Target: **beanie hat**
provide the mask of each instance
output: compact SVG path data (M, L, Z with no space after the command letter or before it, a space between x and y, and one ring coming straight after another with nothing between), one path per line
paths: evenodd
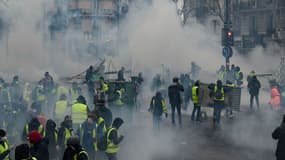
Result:
M28 139L31 143L36 143L41 141L42 139L42 137L38 131L33 131L29 134Z
M78 136L73 136L67 139L67 145L79 145L80 144L80 140Z
M17 160L28 159L30 156L30 152L28 144L20 144L22 145L18 145L15 149L15 160Z

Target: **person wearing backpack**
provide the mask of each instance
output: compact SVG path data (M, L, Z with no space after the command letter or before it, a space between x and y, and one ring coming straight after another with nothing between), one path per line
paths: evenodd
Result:
M118 131L120 127L124 122L121 118L115 118L114 122L113 122L112 126L107 132L107 148L105 152L108 158L108 160L118 160L117 155L117 154L119 150L119 145L122 141L124 138L124 136L120 135L119 131Z
M253 101L255 97L257 108L259 108L259 91L261 87L261 85L259 81L256 76L253 76L248 83L248 85L247 85L250 96L250 108L253 109Z
M225 94L225 89L222 84L222 81L220 80L218 80L216 84L210 84L208 87L211 91L213 94L212 99L213 97L214 105L213 120L214 124L220 124L221 114L221 112L224 106Z
M161 118L164 112L166 119L168 115L167 110L165 99L162 97L161 92L156 92L156 95L152 97L150 104L150 108L147 110L150 112L152 112L153 116L153 126L154 132L155 134L159 133L160 129L161 119L163 118Z

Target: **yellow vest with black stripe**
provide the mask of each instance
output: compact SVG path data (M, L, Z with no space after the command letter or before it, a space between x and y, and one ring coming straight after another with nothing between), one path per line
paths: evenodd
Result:
M79 128L80 134L80 140L81 146L83 142L84 128L83 129L81 124ZM96 138L96 127L95 127L92 132L92 138L95 140ZM95 150L97 149L97 145L95 141L94 143L93 145Z
M224 101L225 99L224 89L222 86L221 91L222 97L219 99L215 97L217 96L214 96L214 101ZM214 93L215 93L217 92L218 88L216 85L214 88ZM214 94L214 95L215 95L215 94Z
M0 154L2 154L7 151L9 150L9 146L7 140L6 142L5 140L3 145L0 145ZM9 154L5 157L4 158L3 160L9 160Z
M71 113L72 119L74 124L80 124L87 119L87 113L88 115L87 110L88 112L87 107L85 104L80 103L76 103L72 105L72 109Z
M85 151L83 150L81 151L77 154L74 155L73 160L77 160L79 155L84 154L86 155L89 160L88 155L89 154Z
M43 125L39 125L37 132L38 131L43 137L45 133L44 134L44 130ZM26 124L25 129L26 135L29 135L30 131L29 124Z
M117 129L115 128L110 128L107 133L107 146L106 153L117 153L119 150L119 145L114 144L110 139L110 135L112 131L116 130L117 131L117 135L115 136L120 137L120 135Z
M65 100L59 100L61 101L57 101L55 107L55 118L58 119L62 119L60 118L64 117L68 104L69 103Z
M106 122L105 121L102 117L99 117L97 123L96 121L97 127L101 125L101 124ZM103 132L105 133L107 130L105 124L103 126Z
M193 86L192 89L192 98L193 104L198 104L199 102L199 98L197 94L197 92L198 86Z

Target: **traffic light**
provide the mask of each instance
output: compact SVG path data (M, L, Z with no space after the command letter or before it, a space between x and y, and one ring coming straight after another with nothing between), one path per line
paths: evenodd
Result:
M229 30L231 29L223 28L222 31L222 45L225 46L233 46L234 44L234 36L233 31Z

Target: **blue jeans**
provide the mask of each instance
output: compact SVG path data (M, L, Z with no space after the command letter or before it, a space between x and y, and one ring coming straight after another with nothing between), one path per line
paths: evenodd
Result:
M224 102L222 101L214 101L214 107L213 118L213 122L219 124L220 122L221 116L221 112L223 108Z

